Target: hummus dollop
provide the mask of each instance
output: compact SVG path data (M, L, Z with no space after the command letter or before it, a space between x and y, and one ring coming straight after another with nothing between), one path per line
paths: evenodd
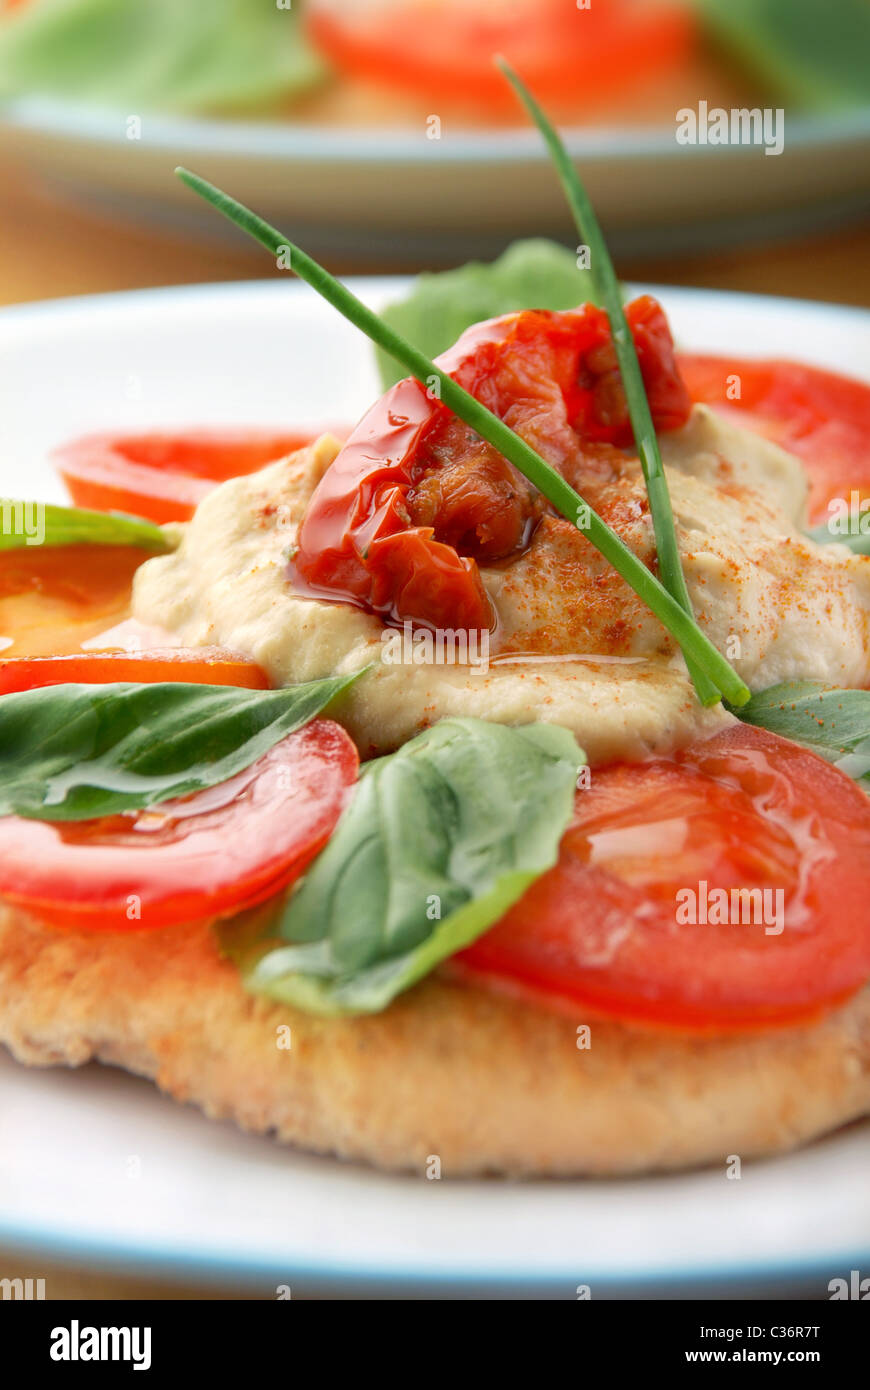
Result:
M277 685L370 668L348 691L337 714L366 756L392 750L441 717L471 715L514 725L541 719L572 729L593 764L666 753L732 721L722 706L704 710L697 700L680 653L658 621L575 527L557 516L544 515L527 547L513 557L480 568L497 620L493 632L462 640L419 641L351 603L322 601L295 590L287 578L288 558L311 495L341 446L329 435L256 473L225 482L205 498L180 534L177 550L141 565L133 587L136 619L171 630L183 645L224 645L257 660ZM689 592L699 622L753 690L795 677L857 687L870 681L870 561L836 545L820 547L802 535L808 483L797 458L698 405L683 428L660 436ZM653 532L640 465L631 452L607 446L591 454L582 477L570 480L641 558L654 566Z

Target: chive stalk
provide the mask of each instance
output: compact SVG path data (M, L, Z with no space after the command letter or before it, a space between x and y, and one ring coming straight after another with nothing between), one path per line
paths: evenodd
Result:
M181 167L175 172L190 189L278 257L289 253L289 268L430 390L436 381L440 400L454 413L509 460L573 525L577 526L664 625L709 683L704 703L715 704L721 693L732 705L741 706L751 694L733 668L699 628L692 615L667 590L623 541L566 481L517 434L421 352L403 339L317 262L260 217L199 176Z
M504 58L496 57L495 63L512 87L546 142L583 244L589 248L590 271L599 302L607 313L626 397L632 429L647 489L662 583L687 612L693 613L682 567L671 501L654 425L633 340L624 311L620 286L601 228L585 186L558 133L534 97ZM705 676L683 652L700 698L705 704L713 694Z

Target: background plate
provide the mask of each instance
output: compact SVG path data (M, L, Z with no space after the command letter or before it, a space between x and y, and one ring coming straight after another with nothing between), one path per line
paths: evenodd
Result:
M126 138L127 115L34 96L4 105L0 114L0 153L35 171L72 196L129 218L162 222L190 234L227 235L218 222L171 176L175 164L186 164L288 230L312 250L329 251L358 266L379 262L445 263L493 253L513 236L549 234L575 240L561 191L537 131L527 128L477 132L444 128L441 140L428 140L423 129L348 130L288 123L239 122L145 115L140 141ZM760 146L677 146L673 128L616 127L568 130L565 135L616 253L648 255L707 245L726 246L832 224L870 208L870 108L840 116L786 118L784 153L769 158Z
M827 1297L828 1279L870 1269L870 1124L856 1125L786 1158L745 1164L740 1181L725 1179L724 1169L639 1180L568 1182L453 1182L389 1176L284 1149L173 1104L143 1081L94 1065L79 1072L27 1070L0 1054L0 1245L78 1263L274 1290L277 1285L358 1295L382 1293L575 1297L578 1284L590 1284L592 1296L750 1296L755 1293ZM161 291L48 303L0 311L0 486L5 494L60 500L64 494L45 463L46 449L79 430L248 422L284 424L359 416L378 388L370 351L359 335L304 287L288 281ZM706 292L662 290L678 340L692 348L790 354L870 379L870 315L857 310ZM353 288L375 307L405 288L400 281L362 280Z

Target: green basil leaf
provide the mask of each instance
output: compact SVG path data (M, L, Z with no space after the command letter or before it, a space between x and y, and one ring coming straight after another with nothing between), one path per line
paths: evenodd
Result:
M282 739L323 711L361 672L347 677L325 679L296 686L267 691L176 682L52 686L0 696L0 815L14 814L37 820L76 821L147 807L221 783L243 770Z
M860 105L870 100L870 7L865 0L826 0L822 8L817 0L694 0L713 33L734 56L782 94L803 105L823 109Z
M743 721L770 731L807 747L857 780L870 784L870 691L831 688L819 682L783 682L756 694L737 712Z
M353 798L332 838L272 924L267 938L253 939L249 920L220 928L220 941L241 969L248 989L320 1014L375 1013L498 920L540 874L555 863L561 837L571 817L578 769L585 759L572 733L555 725L535 724L513 728L474 719L443 719L391 755L366 765Z
M209 111L266 108L304 93L327 74L326 64L308 43L303 32L300 0L288 8L279 8L274 0L37 0L0 21L0 96L47 95L79 100L132 113L158 110Z
M101 545L139 547L154 553L165 552L174 547L160 526L143 519L118 513L106 513L18 499L0 498L0 551L28 547L49 546L53 547L84 543Z
M524 309L569 309L585 302L596 302L590 271L578 268L576 255L564 247L544 238L515 241L493 264L472 262L450 271L419 275L408 298L383 309L380 315L388 325L432 358L449 348L468 327L483 320ZM404 375L403 370L387 352L377 349L376 354L383 386L390 387Z
M807 533L809 539L820 545L833 544L841 544L846 546L855 553L861 555L870 555L870 531L862 532L860 526L863 521L863 515L860 521L856 519L855 527L846 534L841 534L832 530L830 521L822 524Z

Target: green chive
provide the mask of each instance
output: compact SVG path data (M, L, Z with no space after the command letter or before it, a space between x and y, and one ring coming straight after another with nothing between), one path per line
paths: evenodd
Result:
M693 618L577 492L520 437L423 354L396 333L317 262L254 213L205 180L181 167L175 171L188 187L277 256L289 254L289 267L367 336L393 356L410 374L431 390L437 381L440 400L454 413L509 460L595 546L674 637L684 652L711 681L714 690L704 703L715 704L719 692L737 707L749 700L750 692L734 670L701 630Z
M627 401L633 433L646 484L663 585L688 613L693 613L682 567L671 501L654 426L633 339L624 312L620 287L594 208L579 175L559 135L537 102L505 59L498 57L495 62L536 124L549 149L583 244L589 247L590 271L599 301L607 313ZM687 662L700 699L706 704L715 692L685 652Z

